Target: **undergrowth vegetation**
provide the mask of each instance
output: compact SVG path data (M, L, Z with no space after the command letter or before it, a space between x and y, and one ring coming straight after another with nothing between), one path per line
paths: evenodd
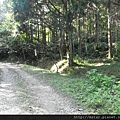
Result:
M44 80L54 86L61 91L65 95L69 95L73 97L76 101L79 106L86 110L88 110L93 113L104 114L119 114L120 112L120 79L119 81L120 71L119 73L120 64L118 63L113 64L109 65L98 66L96 67L94 63L94 65L89 63L86 66L84 62L85 67L78 67L77 72L74 71L76 71L75 67L70 68L68 69L69 73L70 74L63 74L53 73L47 70L41 69L39 69L35 70L35 67L25 65L24 67L32 73L38 73L38 75L42 76ZM42 71L42 75L41 73Z
M103 74L98 73L96 69L93 69L87 72L87 78L88 84L85 84L84 86L85 88L84 88L86 92L88 92L89 99L85 99L85 100L87 103L87 105L97 110L98 112L103 113L120 113L120 97L119 99L120 95L120 85L118 81L116 83L115 76L111 76L109 77ZM87 90L86 87L87 87L88 87ZM88 86L89 84L89 87Z

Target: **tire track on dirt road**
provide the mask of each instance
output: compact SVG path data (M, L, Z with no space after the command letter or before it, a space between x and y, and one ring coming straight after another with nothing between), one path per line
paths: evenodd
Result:
M0 114L88 114L84 111L78 111L78 107L69 99L66 97L64 97L61 95L50 86L45 84L43 78L38 78L31 74L23 70L22 68L15 64L5 63L0 63L1 74L0 81Z

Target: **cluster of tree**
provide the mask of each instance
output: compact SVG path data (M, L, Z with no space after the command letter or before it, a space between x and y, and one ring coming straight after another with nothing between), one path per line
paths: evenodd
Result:
M11 42L11 47L15 49L20 55L27 59L27 56L33 57L36 56L39 58L48 56L51 57L62 59L66 56L68 60L70 66L73 65L73 58L77 53L81 58L86 56L89 57L102 57L107 55L111 59L114 55L114 48L116 44L120 39L120 1L118 0L5 0L6 5L9 9L12 8L14 13L14 19L12 23L17 25L17 30L15 31L14 40L9 41L9 45Z

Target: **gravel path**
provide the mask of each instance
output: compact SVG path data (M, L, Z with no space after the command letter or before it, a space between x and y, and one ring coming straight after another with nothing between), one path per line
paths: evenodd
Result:
M88 114L84 111L79 111L77 106L71 100L66 97L64 97L50 86L45 84L44 80L41 78L35 77L35 76L25 71L17 65L16 64L4 63L0 63L0 114Z

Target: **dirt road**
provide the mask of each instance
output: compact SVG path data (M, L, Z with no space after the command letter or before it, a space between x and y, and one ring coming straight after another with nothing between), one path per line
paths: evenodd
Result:
M42 78L38 78L33 75L32 75L29 73L24 71L23 68L22 68L15 64L5 63L0 63L0 114L85 114L85 111L79 111L77 106L69 99L66 97L64 97L50 86L45 84L43 79Z

